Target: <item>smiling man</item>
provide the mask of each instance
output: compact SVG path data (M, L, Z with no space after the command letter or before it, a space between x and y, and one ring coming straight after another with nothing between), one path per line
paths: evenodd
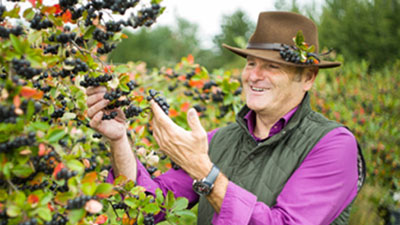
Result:
M183 169L169 171L153 180L131 151L124 129L116 129L124 123L120 110L116 120L104 121L100 120L107 102L101 97L105 90L98 88L88 89L88 114L92 119L90 125L111 140L113 161L113 173L109 176L123 174L145 188L154 195L156 188L161 188L165 194L170 189L178 196L187 197L192 205L198 202L198 224L347 224L351 205L364 181L365 173L365 166L361 152L352 133L341 124L327 119L311 109L309 91L312 87L319 69L338 67L340 63L321 60L318 55L318 43L317 28L312 21L301 15L288 12L262 12L259 17L256 29L245 49L223 45L233 52L247 58L247 62L242 72L242 82L246 100L246 104L236 117L236 122L208 133L204 130L194 109L188 111L188 121L191 131L187 131L177 125L153 102L151 107L154 114L152 122L154 136L161 149ZM163 219L160 215L157 220Z

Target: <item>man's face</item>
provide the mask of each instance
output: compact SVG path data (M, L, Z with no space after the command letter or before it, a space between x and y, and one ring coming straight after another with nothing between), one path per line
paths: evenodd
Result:
M246 102L248 107L258 113L265 113L269 114L274 113L282 113L282 111L289 111L302 101L305 91L311 88L311 87L303 77L299 80L295 78L297 72L295 67L292 67L249 56L247 59L247 63L242 73L242 79L243 87L246 98Z

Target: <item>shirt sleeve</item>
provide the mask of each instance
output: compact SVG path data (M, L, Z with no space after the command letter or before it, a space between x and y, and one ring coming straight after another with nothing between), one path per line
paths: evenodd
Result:
M267 224L271 225L290 224L329 224L350 204L357 194L357 181L358 177L357 164L357 143L352 133L345 128L341 127L331 131L318 142L310 152L300 166L289 179L282 191L278 196L276 205L269 206L262 202L257 201L257 196L233 183L229 182L226 194L223 201L219 214L215 213L212 221L214 225L241 224L249 224L256 225Z
M137 166L137 173L136 184L145 188L148 193L155 196L155 192L157 188L161 189L164 195L168 194L168 190L172 191L175 197L184 197L188 199L190 208L198 202L199 196L193 191L192 186L193 180L184 170L180 169L177 170L171 169L159 176L153 179L141 162L136 158ZM112 168L105 182L112 183L114 180L114 176ZM215 129L207 133L208 141L209 143L218 129ZM161 221L165 214L159 214L155 216L155 222Z

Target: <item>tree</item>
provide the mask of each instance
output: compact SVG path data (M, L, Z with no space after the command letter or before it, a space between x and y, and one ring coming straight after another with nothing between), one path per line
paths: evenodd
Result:
M158 26L151 30L143 28L138 31L134 32L130 30L125 30L124 34L127 34L128 38L123 40L109 56L108 61L115 63L126 63L130 61L144 61L151 68L165 66L173 66L183 57L190 53L196 56L198 52L203 51L199 48L200 43L197 37L198 30L198 26L189 22L182 18L176 18L177 22L176 27Z
M400 7L399 1L393 0L384 0L362 1L353 0L349 1L341 0L327 0L322 13L319 26L321 45L333 48L343 55L346 60L367 60L370 64L370 68L381 68L386 64L393 63L400 55L399 49L400 45L398 41L400 37L399 27L400 17L397 11Z

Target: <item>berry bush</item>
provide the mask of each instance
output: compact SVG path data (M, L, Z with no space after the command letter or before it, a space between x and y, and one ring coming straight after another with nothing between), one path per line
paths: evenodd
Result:
M214 118L203 122L206 128L211 129L221 122L231 121L240 104L240 83L228 72L221 71L211 74L195 63L191 55L182 59L174 68L164 68L148 70L141 64L132 63L120 65L114 65L106 62L106 56L125 35L121 31L126 28L150 27L165 8L160 6L161 0L142 2L138 0L95 0L91 1L59 0L55 5L45 5L40 1L31 0L27 2L13 1L0 5L0 121L0 224L154 224L154 215L164 212L166 220L160 224L194 224L196 214L188 209L188 200L181 197L176 198L172 192L163 193L158 189L156 196L148 195L144 188L120 175L112 184L105 182L110 168L110 151L107 140L90 128L87 112L85 88L105 85L108 91L103 97L110 101L102 120L113 120L120 112L125 112L127 134L132 142L132 149L146 167L151 176L156 177L171 168L180 168L160 152L151 134L149 123L149 100L154 99L170 117L186 129L186 111L193 106L203 118ZM124 15L125 20L115 20L117 15Z

